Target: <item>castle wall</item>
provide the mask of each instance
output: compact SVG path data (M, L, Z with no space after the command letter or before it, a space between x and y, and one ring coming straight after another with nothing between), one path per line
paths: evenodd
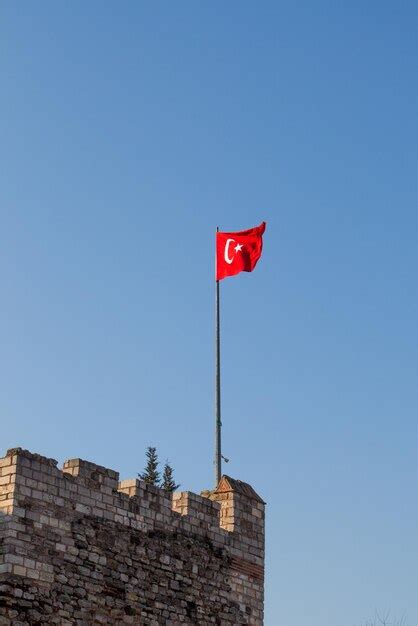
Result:
M251 624L259 626L263 623L264 531L264 504L250 486L224 476L216 491L201 496L189 492L177 493L171 497L161 490L138 480L119 481L118 472L78 459L68 460L60 471L55 461L20 449L13 449L0 462L0 625L53 624L142 624L146 625L209 624L227 625Z

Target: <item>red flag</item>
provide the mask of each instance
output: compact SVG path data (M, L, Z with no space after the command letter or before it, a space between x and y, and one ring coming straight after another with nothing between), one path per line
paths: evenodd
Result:
M267 223L263 222L258 226L244 231L228 233L220 232L216 232L216 280L221 280L226 277L236 275L242 271L251 272L255 267L262 253L262 237Z

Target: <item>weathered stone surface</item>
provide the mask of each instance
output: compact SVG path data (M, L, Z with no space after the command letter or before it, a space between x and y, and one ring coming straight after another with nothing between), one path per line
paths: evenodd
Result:
M78 459L66 461L61 471L55 461L15 447L0 462L0 625L55 624L76 624L80 626L94 624L190 625L194 624L228 626L263 625L264 554L264 504L249 485L224 476L216 490L199 495L188 492L174 494L172 499L166 493L139 480L118 481L118 472Z

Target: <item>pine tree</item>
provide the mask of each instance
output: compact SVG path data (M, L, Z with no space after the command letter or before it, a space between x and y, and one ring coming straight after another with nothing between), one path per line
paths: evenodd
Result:
M147 462L144 472L138 476L143 480L148 483L156 486L160 486L160 473L158 470L158 456L155 447L148 446L146 454Z
M164 468L163 476L162 481L161 488L170 493L174 492L180 485L175 483L174 478L174 474L173 470L168 461L166 461Z

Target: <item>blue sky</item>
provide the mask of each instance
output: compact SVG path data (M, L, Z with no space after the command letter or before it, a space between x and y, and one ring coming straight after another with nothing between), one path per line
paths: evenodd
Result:
M406 615L408 624L418 624L417 580L418 576L417 344L417 169L418 163L417 8L415 3L143 2L44 2L36 3L3 2L0 9L0 61L2 80L0 107L0 275L3 295L0 311L0 406L3 448L20 445L60 460L79 456L118 470L125 479L143 469L145 447L157 445L161 460L170 459L182 488L197 491L213 485L214 230L243 230L267 220L263 257L254 272L227 279L221 284L224 453L231 459L227 472L252 484L267 501L267 540L266 626L357 626L380 609Z

